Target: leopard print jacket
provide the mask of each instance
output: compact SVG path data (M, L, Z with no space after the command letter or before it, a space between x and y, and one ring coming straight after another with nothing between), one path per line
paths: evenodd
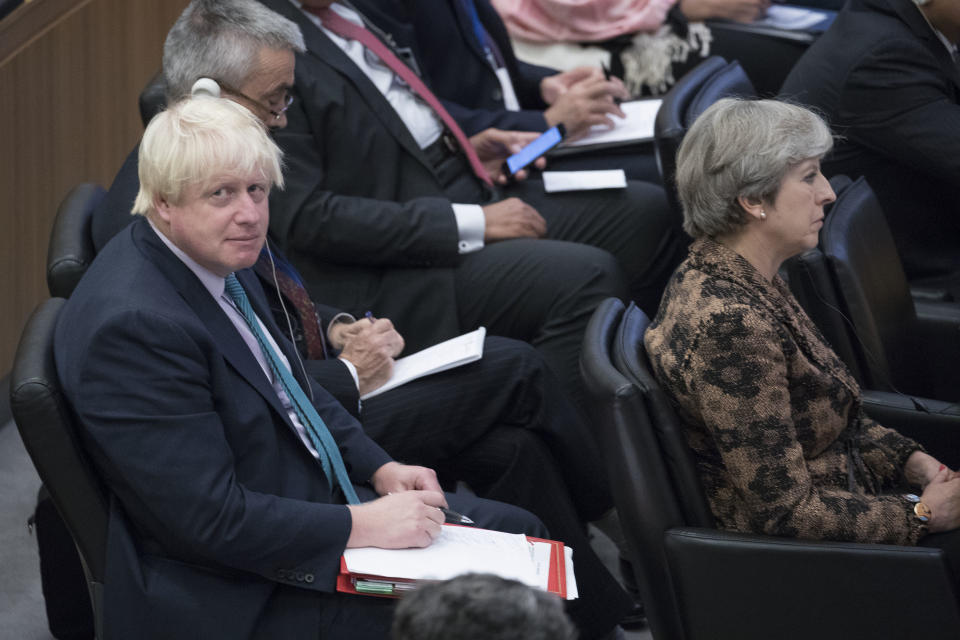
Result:
M862 413L859 387L778 276L771 284L742 256L707 238L693 243L690 254L673 275L655 319L645 335L645 345L657 377L678 411L713 513L720 528L800 538L902 544L913 544L927 532L902 494L919 488L907 486L902 473L907 457L921 446L896 432L879 425Z

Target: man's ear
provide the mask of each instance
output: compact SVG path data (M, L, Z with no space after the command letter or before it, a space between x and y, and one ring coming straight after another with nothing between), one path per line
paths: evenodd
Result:
M737 197L738 204L742 207L747 214L758 221L765 219L764 206L762 202L759 198L754 198L741 195Z
M154 209L159 219L168 224L170 221L170 213L171 205L164 197L156 196L154 200Z

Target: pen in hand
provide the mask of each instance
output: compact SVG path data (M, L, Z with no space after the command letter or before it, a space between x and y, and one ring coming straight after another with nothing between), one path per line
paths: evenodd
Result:
M438 507L444 515L446 523L459 524L474 524L473 520L466 516L451 510L445 507Z
M372 311L367 311L364 315L364 317L368 319L371 323L375 323L375 319L372 313Z
M601 68L604 75L606 81L610 81L612 76L609 68L605 63L601 63ZM618 105L622 103L621 98L613 97L614 103Z

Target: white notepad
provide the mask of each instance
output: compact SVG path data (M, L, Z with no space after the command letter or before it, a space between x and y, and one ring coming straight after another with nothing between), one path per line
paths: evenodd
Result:
M562 143L561 148L580 147L589 147L595 145L605 145L626 144L654 139L654 123L662 101L658 99L644 99L621 103L620 107L625 114L626 118L610 115L615 124L612 128L602 125L594 125L585 136L574 141Z
M483 326L475 331L456 337L395 361L391 378L382 386L362 396L362 401L421 377L437 373L479 360L482 356L486 331Z

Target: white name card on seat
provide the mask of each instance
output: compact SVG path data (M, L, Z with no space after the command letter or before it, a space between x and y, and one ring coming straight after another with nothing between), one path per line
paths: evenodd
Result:
M566 191L623 188L627 187L625 172L621 169L608 170L562 171L543 171L542 176L545 191L549 193Z

